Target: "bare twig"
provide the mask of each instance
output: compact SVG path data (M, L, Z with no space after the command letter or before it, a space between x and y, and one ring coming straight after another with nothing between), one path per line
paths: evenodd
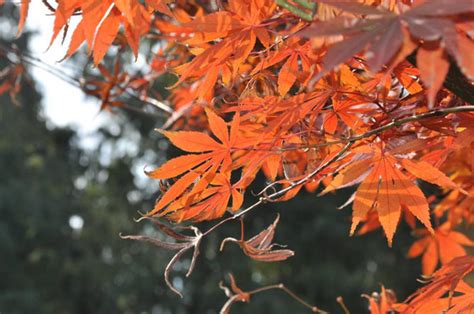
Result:
M288 288L282 283L279 284L269 285L250 291L249 292L251 295L262 292L270 290L278 289L283 291L299 303L308 308L315 313L325 314L329 313L321 309L316 306L312 305L305 301L295 293Z
M0 44L0 50L7 58L8 62L13 64L24 63L42 70L58 78L72 86L77 88L83 90L83 84L82 80L69 74L64 71L53 66L43 61L39 58L33 56L27 53L14 48L15 47L10 47ZM124 104L120 107L126 110L136 112L148 116L157 117L161 117L165 115L169 115L173 113L172 108L158 100L148 96L139 96L135 93L134 93L130 87L126 86L123 90L125 94L139 102L146 105L150 105L160 110L160 114L156 114L129 104ZM18 59L18 61L12 60L8 57L8 53L13 53Z
M344 314L350 314L350 312L346 305L345 304L343 299L342 296L340 296L336 298L337 301L340 305L344 312Z
M229 299L228 300L221 309L220 314L226 314L230 313L230 308L233 303L238 302L249 302L251 296L259 293L271 290L281 290L287 294L296 301L309 309L314 313L325 314L329 313L320 309L316 306L312 305L304 300L299 296L295 293L289 289L282 283L269 285L265 286L249 291L244 291L238 287L232 274L229 274L230 282L230 289L221 282L219 286L222 288Z
M296 187L306 183L312 178L321 172L333 163L339 160L349 148L353 145L354 141L350 141L335 155L303 178L291 184L287 187L281 190L275 192L266 196L262 196L259 200L245 209L219 222L203 233L203 237L207 235L225 223L229 221L237 219L261 204L274 200L279 197L283 195L287 192Z
M302 0L294 1L296 2L306 9L309 9L309 12L306 11L294 5L287 0L275 0L275 3L280 6L284 8L303 19L307 21L312 21L315 9L316 9L316 4L311 2L309 2Z

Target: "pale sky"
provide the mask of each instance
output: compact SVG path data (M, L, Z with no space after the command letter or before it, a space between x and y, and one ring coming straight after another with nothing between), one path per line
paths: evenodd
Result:
M33 75L43 95L43 115L56 126L69 126L77 130L81 139L81 145L92 149L94 145L93 134L100 127L107 124L113 123L110 118L110 114L106 112L99 113L99 107L98 102L92 99L87 99L79 89L67 83L53 75L37 67L33 67L32 70ZM51 36L54 18L41 2L40 0L31 1L29 13L26 23L26 28L39 34L32 38L29 44L32 54L47 63L66 71L69 65L65 62L58 63L64 56L68 46L69 38L67 38L64 45L61 45L61 33L53 46L47 50ZM71 26L75 27L74 20Z
M107 127L110 131L119 127L119 119L114 119L114 114L105 111L99 112L100 106L99 100L85 97L82 91L50 73L40 68L32 67L31 70L38 87L43 95L42 103L43 107L42 114L53 126L64 127L70 127L77 131L80 147L87 150L96 150L100 139L95 132L101 127ZM67 72L72 63L58 62L65 56L72 31L61 46L62 33L59 35L57 41L48 49L53 27L54 18L41 2L41 0L33 0L30 4L29 12L25 27L29 30L37 33L28 44L32 55L53 66ZM135 155L138 148L137 144L141 136L134 130L127 130L127 136L119 140L114 147L105 145L101 151L101 162L106 163L110 162L111 158L119 158L128 154ZM135 184L145 190L156 191L158 182L147 177L142 170L146 167L150 169L150 162L154 160L154 156L149 156L152 152L143 156L137 156L131 170L135 177ZM141 67L145 66L143 58L139 58L136 66ZM74 21L74 16L70 26L71 30L77 25L78 21Z

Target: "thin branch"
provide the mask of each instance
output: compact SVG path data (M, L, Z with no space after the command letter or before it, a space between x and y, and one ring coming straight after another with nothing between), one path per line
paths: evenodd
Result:
M249 302L251 296L265 291L274 290L278 289L283 291L299 303L308 308L313 312L323 314L328 314L328 312L324 311L313 305L307 302L300 297L295 293L286 287L283 283L264 286L250 291L244 291L239 287L237 285L235 279L233 275L229 273L230 287L225 286L222 281L219 284L219 286L224 292L228 298L227 302L223 306L220 311L221 314L228 314L232 305L236 302Z
M163 111L167 112L167 113L171 114L174 112L172 108L164 103L154 98L152 98L148 96L139 96L139 98L140 100L152 105Z
M53 13L57 12L56 11L56 9L47 1L49 0L42 0L42 2L47 8L47 9Z
M453 113L474 112L474 105L468 105L464 106L460 106L436 109L419 114L410 116L405 118L396 119L391 122L379 127L358 135L339 140L310 145L299 146L295 145L267 150L255 148L241 148L241 150L255 151L270 151L281 152L299 150L304 149L325 147L340 144L351 142L355 142L383 132L393 128L402 126L408 123L425 119L445 116Z
M81 80L43 61L42 60L27 53L18 51L12 47L8 47L0 44L0 51L3 51L8 61L13 64L19 63L10 59L7 54L10 52L16 55L20 61L42 70L58 78L72 86L82 90L82 85ZM174 111L166 104L148 96L139 96L132 92L128 86L123 90L126 95L144 104L150 105L167 114L171 114ZM120 107L126 110L153 117L162 117L164 114L156 114L133 106L125 103Z
M405 118L395 120L387 124L359 135L350 137L341 141L329 142L329 144L340 144L345 142L346 144L337 154L304 177L304 178L292 183L287 187L266 196L262 196L259 200L245 209L231 216L220 221L203 233L203 237L207 235L229 221L234 220L244 215L256 207L264 203L274 200L283 195L287 192L301 185L306 183L342 157L350 148L356 142L395 127L398 127L410 122L417 121L434 117L438 117L453 113L470 112L474 112L474 106L460 106L456 107L437 109Z
M247 292L251 295L270 290L278 289L283 291L299 303L308 308L313 312L316 313L324 314L328 314L329 313L325 311L320 309L316 306L310 304L297 295L292 291L286 287L283 283L278 284L270 285L258 288L254 290Z
M344 312L344 314L350 314L350 312L346 305L345 304L343 299L342 296L340 296L336 298L337 301L340 305Z
M313 12L309 13L303 10L292 4L287 0L275 0L275 3L280 6L284 8L303 19L307 21L312 21L313 17Z
M216 229L220 226L229 221L237 219L261 204L274 200L294 188L305 183L328 167L329 166L340 159L355 142L351 141L344 146L337 154L327 161L303 178L293 183L287 187L283 189L273 193L266 196L262 196L259 200L250 206L236 214L223 220L219 222L203 233L203 237L207 235Z

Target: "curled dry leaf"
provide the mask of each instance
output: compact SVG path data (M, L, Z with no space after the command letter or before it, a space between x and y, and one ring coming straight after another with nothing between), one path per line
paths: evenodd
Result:
M236 242L242 249L246 255L255 260L266 262L271 262L282 261L294 255L293 250L286 249L272 250L276 244L271 243L273 239L276 227L279 220L279 215L277 215L275 221L266 229L247 241L244 240L244 224L242 219L241 222L241 239L239 240L230 237L223 240L220 249L222 251L226 242Z
M179 233L161 222L157 218L148 217L143 219L149 220L165 234L175 240L177 242L168 242L147 236L139 235L119 235L123 239L127 239L148 242L161 248L177 252L166 266L164 275L166 283L170 289L181 297L183 297L180 291L175 288L170 281L169 275L174 265L187 251L193 249L193 253L190 265L186 274L186 277L190 276L194 268L199 252L199 247L202 237L200 230L193 226L187 227L181 227L181 229L188 229L194 232L192 236Z

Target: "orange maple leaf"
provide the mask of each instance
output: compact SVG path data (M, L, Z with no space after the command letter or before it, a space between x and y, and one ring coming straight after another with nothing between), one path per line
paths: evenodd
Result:
M431 226L428 203L423 193L399 168L400 164L396 158L388 151L379 145L367 146L359 148L360 157L342 170L338 174L322 193L324 194L335 189L361 183L355 195L353 206L353 219L350 234L354 233L357 226L367 215L372 210L377 211L379 220L383 228L390 246L398 223L402 207L406 207L415 217L423 223L430 232L434 232ZM415 175L420 174L409 167L407 170ZM435 168L426 163L430 170ZM424 175L421 179L431 179Z
M284 97L293 85L294 85L298 78L302 79L302 85L304 86L310 77L310 75L314 70L313 64L315 60L315 56L311 48L310 42L301 43L297 38L291 37L286 41L284 46L279 49L274 51L263 59L260 63L256 65L254 69L251 73L252 76L261 71L286 60L281 67L278 77L278 92ZM299 70L300 67L302 71Z
M380 293L374 292L371 296L363 294L362 297L369 299L369 304L370 314L386 314L391 313L392 309L392 305L396 302L396 298L393 291L382 286Z
M180 212L170 216L171 219L180 220L193 218L199 220L217 218L223 214L230 196L233 196L233 209L237 210L242 202L242 197L238 190L229 183L232 160L232 148L237 145L240 120L239 115L235 115L229 131L226 122L211 110L206 109L210 129L219 142L204 133L192 131L183 131L179 132L161 131L175 146L187 152L199 154L184 155L170 160L157 169L147 174L151 177L157 179L168 179L182 175L162 196L158 201L153 210L149 212L147 216L158 214L162 215L172 212ZM191 186L191 191L185 191Z
M417 230L416 233L423 237L414 243L410 248L408 252L408 257L413 258L423 255L422 260L422 270L424 275L429 275L433 273L439 262L445 264L457 257L466 255L466 252L463 246L474 246L474 242L472 241L463 234L452 230L450 222L447 222L435 229L435 234L430 234L424 230Z
M205 16L199 17L183 25L186 33L191 31L199 36L190 40L195 45L200 46L196 57L191 61L176 68L175 71L181 76L174 86L175 86L190 78L200 78L207 76L204 81L202 95L215 85L220 72L227 72L235 77L239 72L240 68L255 46L257 38L265 47L271 43L271 36L261 22L271 16L276 6L273 2L268 0L258 1L229 1L229 11L213 13ZM203 44L219 38L223 39L214 45ZM209 36L201 35L209 32ZM227 69L230 64L232 70Z

